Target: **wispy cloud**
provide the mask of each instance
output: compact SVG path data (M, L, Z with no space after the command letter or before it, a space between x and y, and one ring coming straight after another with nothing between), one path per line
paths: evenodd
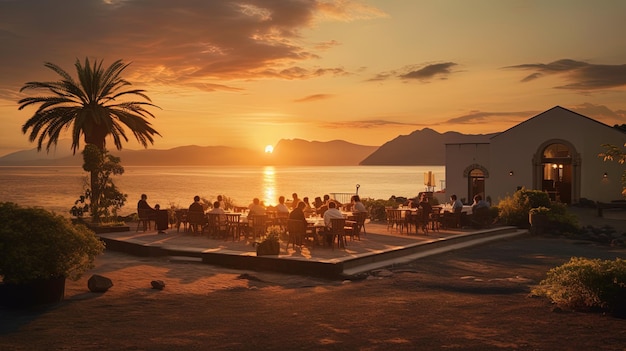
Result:
M470 111L469 113L459 116L451 118L441 124L481 124L493 122L520 122L538 113L538 111L525 111L503 112L475 111Z
M600 105L589 103L584 103L577 105L571 106L570 109L574 111L583 115L591 117L595 119L609 121L613 121L609 123L621 124L626 123L626 110L612 110L604 105Z
M459 65L453 62L445 62L443 63L438 63L423 65L409 65L396 70L381 72L372 77L367 81L380 81L392 79L411 80L417 80L421 82L428 82L434 79L439 79L443 80L448 79L449 75L453 73L452 67Z
M563 75L570 83L558 86L555 88L578 90L583 91L616 88L617 87L626 86L626 64L618 65L609 65L591 64L586 62L569 59L563 59L545 64L541 63L529 64L525 64L503 67L506 69L514 69L534 72L520 80L523 82L527 82L535 80L548 75Z
M366 129L384 127L410 126L417 127L423 127L428 125L421 123L408 123L380 119L376 120L360 120L340 122L326 123L321 123L320 126L324 128L333 129Z
M296 102L310 102L315 101L328 99L333 97L335 95L329 94L313 94L315 95L310 95L299 99L293 100Z

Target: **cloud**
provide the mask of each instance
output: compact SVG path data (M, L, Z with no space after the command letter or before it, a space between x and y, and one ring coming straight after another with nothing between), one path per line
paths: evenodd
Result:
M562 59L546 64L539 63L535 64L525 64L503 67L506 69L514 69L534 72L523 78L521 82L527 82L535 80L548 75L564 75L567 80L571 81L571 83L555 87L561 89L567 89L583 91L615 88L617 87L626 86L626 64L618 65L608 65L592 64L585 62L568 59Z
M400 75L401 78L406 79L416 79L422 81L426 81L432 79L436 76L438 76L442 79L446 79L448 75L452 73L450 69L458 64L451 62L447 62L445 63L431 64L415 70L412 70L404 74Z
M335 95L329 94L313 94L315 95L310 95L303 98L297 99L293 101L297 102L308 102L322 100L328 99L333 97Z
M535 115L540 112L534 111L526 111L504 112L473 111L472 111L469 113L449 119L441 124L481 124L493 122L520 122L527 119L531 116Z
M589 103L584 103L577 105L571 106L570 109L580 114L591 117L594 119L599 120L605 121L610 124L622 124L626 123L626 110L612 110L604 105L600 105Z
M452 62L446 62L444 63L440 63L424 65L409 65L396 70L381 72L372 77L367 81L382 81L397 78L403 80L418 80L422 82L427 82L438 77L443 80L447 79L449 75L453 73L451 68L459 64Z
M331 129L367 129L383 127L390 127L405 126L420 127L427 126L432 124L413 123L409 123L399 122L379 119L377 120L361 120L341 122L323 123L320 124L321 127Z
M105 65L119 59L134 63L128 68L126 78L137 83L188 84L202 85L208 80L243 80L270 78L308 79L326 75L347 74L342 67L308 67L308 62L320 58L317 52L339 44L335 41L309 44L302 40L300 32L313 26L319 20L352 20L386 16L374 7L353 1L345 1L258 0L246 2L229 1L159 0L144 1L134 0L66 0L62 2L45 0L21 0L17 1L0 1L0 46L4 48L0 54L0 75L3 79L0 85L19 84L35 79L45 79L44 74L54 75L43 68L43 62L52 62L72 73L74 60L87 57L103 59ZM137 81L138 76L146 81Z

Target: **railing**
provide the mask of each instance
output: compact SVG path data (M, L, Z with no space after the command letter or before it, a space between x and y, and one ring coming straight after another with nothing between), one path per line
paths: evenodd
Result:
M342 204L350 203L351 199L352 196L356 194L353 192L349 192L351 193L330 193L331 198L341 203Z

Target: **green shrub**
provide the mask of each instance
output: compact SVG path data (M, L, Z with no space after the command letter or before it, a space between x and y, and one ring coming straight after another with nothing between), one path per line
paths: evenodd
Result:
M514 193L513 196L509 196L500 201L498 205L500 221L504 224L525 228L529 228L528 216L530 209L534 208L543 207L551 208L551 203L548 194L542 191L536 190L527 190L523 188Z
M77 279L86 271L94 267L95 257L104 251L104 243L99 240L91 230L81 224L73 225L70 220L40 208L24 208L12 203L0 203L0 273L5 283L20 283L43 279L62 277Z
M621 259L607 260L580 258L572 257L569 262L548 271L546 279L542 280L539 285L533 288L532 293L538 296L545 296L560 307L576 310L587 310L600 309L619 313L623 313L626 306L626 260Z
M386 221L386 214L385 207L392 207L397 208L399 203L395 201L395 199L386 200L378 199L377 200L369 198L363 198L362 201L367 209L369 214L370 221Z

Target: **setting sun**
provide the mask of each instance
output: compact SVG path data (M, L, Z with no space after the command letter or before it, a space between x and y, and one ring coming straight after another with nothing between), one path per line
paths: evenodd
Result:
M267 145L265 148L265 153L272 153L273 151L273 146L271 145Z

